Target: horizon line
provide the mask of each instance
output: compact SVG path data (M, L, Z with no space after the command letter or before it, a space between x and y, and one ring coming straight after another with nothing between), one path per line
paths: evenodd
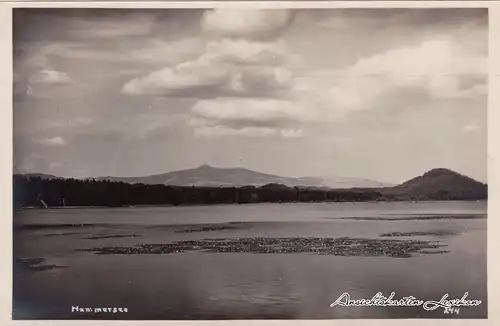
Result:
M285 176L262 172L246 168L247 167L219 167L208 164L202 164L197 166L183 169L173 170L167 172L143 175L135 176L114 176L110 175L102 176L78 177L72 176L62 176L50 173L38 172L27 172L17 173L13 172L13 176L18 175L46 175L58 178L81 180L105 178L141 178L161 175L189 170L196 170L204 167L222 170L240 169L276 177L297 179L306 178L318 178L322 179L325 177L319 176L303 176L299 177L291 176ZM483 184L487 184L487 180L485 181L479 180L468 175L448 168L439 167L441 168L432 168L422 173L398 182L398 183L382 181L376 179L364 177L348 176L336 176L340 178L353 178L364 179L381 183L393 185L398 185L418 177L420 177L432 171L439 170L446 170L466 177Z

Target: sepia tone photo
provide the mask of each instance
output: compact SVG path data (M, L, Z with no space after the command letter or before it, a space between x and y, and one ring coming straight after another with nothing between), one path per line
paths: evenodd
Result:
M13 301L12 314L14 320L165 320L487 318L487 182L488 8L382 8L268 9L224 7L172 9L13 8Z

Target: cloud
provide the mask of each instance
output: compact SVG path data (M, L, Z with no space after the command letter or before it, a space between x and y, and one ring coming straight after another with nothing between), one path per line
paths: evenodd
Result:
M16 33L22 40L30 41L38 38L30 32L36 31L45 38L65 40L69 39L73 40L76 39L108 41L109 39L113 39L127 37L142 37L150 35L155 26L158 17L161 13L157 11L95 9L85 8L73 9L38 8L36 9L17 9L13 14L13 19L16 25L27 27L21 31L30 31L27 33Z
M267 99L245 99L222 98L214 100L205 100L197 102L192 109L191 112L197 116L209 119L223 121L251 121L255 122L286 121L293 121L302 119L304 114L301 108L288 101Z
M146 140L150 137L163 132L168 131L180 125L184 125L188 117L186 114L169 114L157 115L146 114L138 116L132 123L122 123L123 131L128 139L139 139Z
M293 19L293 13L289 10L272 10L236 9L222 8L206 11L204 14L201 21L202 32L206 35L214 37L225 38L268 39L276 38L282 34L288 27Z
M50 88L54 88L72 84L72 80L66 72L61 72L53 68L50 58L52 54L62 47L60 43L42 43L42 46L36 43L16 44L14 51L14 69L16 77L14 80L14 93L16 102L20 102L24 100L28 97L35 98L50 98L49 94Z
M123 86L122 91L128 95L152 95L170 97L215 98L222 96L264 97L278 97L292 86L292 73L288 65L297 64L298 59L294 57L287 57L286 51L281 45L273 43L259 43L244 41L237 41L223 40L219 42L210 42L207 46L206 52L196 60L182 63L173 67L166 67L158 71L153 72L143 77L134 78Z
M219 98L214 100L204 100L197 102L191 110L192 117L188 123L194 128L196 134L200 136L227 136L232 135L236 136L267 137L297 138L302 136L303 132L299 125L301 121L307 120L307 113L303 111L303 108L289 101L272 99Z
M39 144L43 146L50 147L61 147L66 145L67 143L63 138L59 136L54 136L56 137L37 139L33 139L33 141L35 144Z
M42 156L40 154L36 153L31 153L20 159L16 160L16 158L14 158L14 173L31 173L35 171L38 166L43 165L46 163Z
M224 66L215 67L208 62L205 58L202 57L195 61L186 62L172 68L166 67L159 71L155 71L144 77L133 79L123 86L122 91L128 95L147 95L170 96L191 96L195 97L196 93L205 89L209 90L212 89L216 91L224 86L228 81L230 67Z
M424 41L412 46L398 48L359 59L356 63L343 69L333 70L311 71L306 75L295 79L292 93L296 101L313 108L322 119L326 120L339 118L350 112L380 108L385 103L395 101L399 97L411 94L419 94L419 101L469 99L479 99L485 96L487 89L486 85L487 59L484 55L465 49L448 37Z
M40 121L38 124L41 130L50 130L71 129L88 126L93 123L93 119L86 117L76 117L71 119L61 120L54 120Z
M69 76L66 72L61 72L56 70L48 69L42 69L30 77L27 84L25 89L26 95L33 98L46 99L50 98L53 91L57 88L69 85L74 84L74 82ZM18 85L18 92L20 92L19 88L22 89L22 87Z
M309 70L299 57L288 50L281 36L291 23L293 16L290 11L256 10L228 10L206 11L201 20L202 31L208 38L204 52L197 59L161 69L131 80L123 86L122 91L128 95L139 95L194 98L198 100L191 110L191 125L198 135L235 135L286 136L280 131L310 122L317 123L337 121L352 112L374 109L393 103L409 103L402 100L406 95L422 102L482 98L486 93L487 58L483 49L466 47L462 41L470 38L471 33L477 36L477 28L468 26L453 34L447 33L430 38L422 38L420 42L394 48L360 58L353 65L337 69Z
M286 48L284 42L280 40L268 41L266 42L241 39L220 39L220 40L208 42L205 55L215 62L220 62L243 65L289 66L295 64L299 59L291 55Z
M49 168L51 169L55 169L62 166L64 164L56 162L52 162L49 164Z
M205 137L216 137L229 136L246 137L257 138L270 137L293 138L299 138L303 135L301 129L276 129L268 127L244 127L239 129L226 126L201 126L195 129L195 135Z
M154 71L145 76L132 79L122 87L122 92L126 95L192 98L198 100L190 112L198 135L280 135L284 137L295 137L299 132L269 132L270 124L287 121L296 121L297 117L291 117L297 109L285 100L293 86L293 73L304 66L300 57L289 52L280 36L288 27L293 17L290 11L282 10L239 10L218 9L205 12L201 19L201 31L207 38L204 52L196 59Z
M55 85L63 85L73 83L73 81L67 73L54 70L47 69L43 69L29 78L30 85L38 84Z
M63 166L65 164L58 162L51 162L43 156L34 152L29 153L29 154L22 156L18 159L14 158L14 173L38 173L49 172Z
M394 49L366 58L361 59L350 69L353 74L373 74L378 75L382 74L402 78L409 76L450 75L479 74L487 74L486 57L478 56L474 56L475 53L468 51L448 37L443 37L424 41L417 45Z
M132 19L126 20L118 20L111 17L106 17L102 18L93 16L88 16L91 18L81 19L73 19L68 21L68 27L73 38L94 38L115 39L121 37L146 36L150 34L155 25L154 17L150 15L139 15L135 14Z
M151 65L164 64L168 64L180 62L186 58L198 55L203 52L203 43L200 39L194 38L183 38L178 40L166 41L158 38L154 38L133 42L121 46L122 51L117 52L115 44L101 44L97 45L92 43L64 43L50 49L50 54L57 57L75 60L75 59L90 60L118 63L122 62L127 63L132 62L138 64Z
M292 75L291 70L301 66L301 59L296 55L290 54L281 40L276 38L280 35L276 31L284 31L291 22L292 14L285 10L239 10L218 9L205 12L201 20L202 31L212 37L207 40L204 52L197 59L181 63L174 66L168 66L142 77L132 79L123 86L122 92L128 95L150 95L170 97L214 98L223 96L258 97L280 97L282 93L291 87ZM268 36L262 38L263 33Z
M434 98L460 98L468 89L461 88L460 81L468 77L487 76L487 57L477 53L470 52L449 38L426 40L417 46L394 49L359 61L345 73L350 76L380 76L386 78L384 88L409 87L419 87L427 89Z
M32 98L44 99L48 99L51 97L46 94L46 93L38 91L30 85L28 84L26 89L24 93L19 94L18 96L20 99L24 99L24 94Z
M330 11L306 10L301 17L305 23L313 24L319 26L332 28L356 25L360 26L368 30L378 29L397 26L398 30L405 30L409 29L417 32L423 28L427 30L433 30L454 29L468 23L487 24L488 12L486 8L448 8L444 9L428 8L399 9L393 8L378 9L375 15L372 9L362 8L339 9L341 8Z

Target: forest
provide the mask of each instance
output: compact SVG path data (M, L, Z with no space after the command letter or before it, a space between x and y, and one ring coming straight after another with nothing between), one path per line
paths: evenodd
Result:
M85 180L56 178L52 179L46 179L38 177L28 177L24 175L13 175L13 200L15 208L28 207L41 207L45 205L49 207L72 206L93 206L116 207L146 205L190 205L262 203L319 202L331 201L336 202L396 201L409 200L480 200L486 198L486 191L462 192L455 195L445 191L431 191L430 195L409 193L394 190L399 188L363 188L341 189L290 187L279 184L269 184L258 187L254 186L234 187L206 187L134 184L93 179Z
M282 202L309 202L332 201L371 201L384 199L382 194L376 190L364 189L357 189L335 190L311 188L289 187L278 184L270 184L259 187L252 186L236 187L187 187L160 185L131 184L120 182L67 179L46 179L16 175L14 178L13 191L15 207L42 206L42 200L50 207L57 206L105 206L114 207L144 205L190 205L213 204L227 204L236 203L241 204L265 202L277 203Z

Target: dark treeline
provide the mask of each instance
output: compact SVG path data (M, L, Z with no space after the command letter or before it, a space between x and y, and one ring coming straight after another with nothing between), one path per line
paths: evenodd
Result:
M46 179L16 175L13 180L14 201L15 207L41 206L43 201L49 206L107 206L114 207L140 205L180 205L246 203L273 202L308 202L331 201L366 201L383 200L384 196L376 190L364 189L356 189L336 190L290 187L277 184L271 184L260 187L250 186L238 187L186 187L159 185L131 184L120 182L68 179Z
M326 201L341 202L386 201L431 200L481 200L487 198L487 185L473 183L466 187L452 187L447 190L436 188L407 188L403 187L377 188L328 189L297 187L289 187L279 184L270 184L259 187L252 186L236 187L200 187L135 184L109 181L66 179L61 178L47 179L36 177L27 177L23 175L15 175L13 180L14 200L15 207L42 206L44 201L49 207L60 206L104 206L113 207L143 205L183 205L224 204L237 203L242 204L268 202L272 203L281 202L322 202Z

